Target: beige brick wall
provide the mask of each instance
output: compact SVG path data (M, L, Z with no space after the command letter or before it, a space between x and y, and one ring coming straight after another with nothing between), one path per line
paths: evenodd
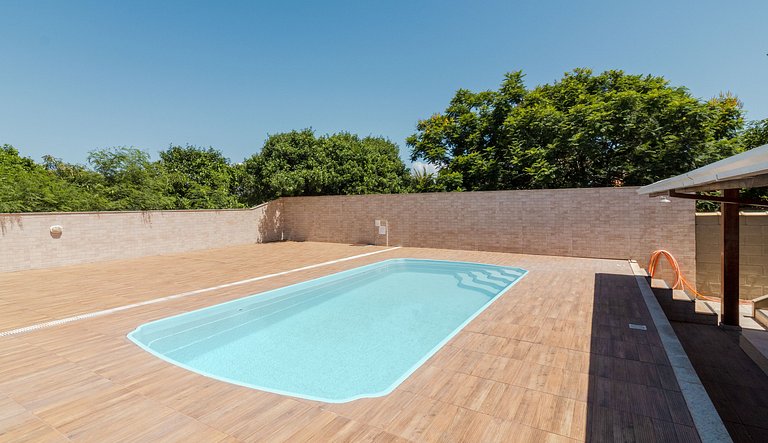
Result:
M280 240L280 202L272 202L253 209L233 210L58 213L0 214L0 272L4 272L60 266L99 261L172 253L242 244ZM51 225L62 225L64 234L59 238L53 238L49 231Z
M693 201L678 199L664 205L657 199L638 195L635 188L573 189L415 194L304 197L283 198L285 238L292 240L383 244L385 237L376 235L374 219L387 219L390 224L390 245L513 252L534 254L624 259L633 258L645 266L651 251L662 248L670 250L678 259L690 280L695 281L695 229Z
M284 198L251 210L12 214L0 214L0 272L41 268L279 240L315 241L384 244L384 237L375 234L374 218L390 221L390 245L496 251L598 258L635 259L644 266L650 253L656 249L668 249L677 257L690 280L695 280L695 238L694 205L692 201L676 199L668 204L637 194L635 188L577 189L315 197ZM56 224L64 226L64 233L58 240L50 235L49 227Z
M756 213L745 212L740 215L740 299L751 299L768 294L768 213L764 212ZM720 291L720 261L721 245L720 218L718 213L708 213L696 215L696 243L697 285L699 290L707 294L719 295Z

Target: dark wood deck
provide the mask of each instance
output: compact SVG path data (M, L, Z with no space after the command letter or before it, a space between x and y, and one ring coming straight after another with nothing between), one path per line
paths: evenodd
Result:
M726 331L714 326L672 322L675 331L715 407L722 419L734 442L768 442L768 378L739 346L738 332Z

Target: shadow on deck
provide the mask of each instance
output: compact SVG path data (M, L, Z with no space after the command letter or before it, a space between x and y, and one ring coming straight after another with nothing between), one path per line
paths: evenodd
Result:
M633 441L696 442L700 440L654 324L643 299L639 293L635 276L598 273L595 277L592 329L586 441L591 442L620 441Z
M735 331L726 331L714 326L701 325L688 323L671 322L676 333L723 422L735 442L768 442L768 378L739 346L739 333Z

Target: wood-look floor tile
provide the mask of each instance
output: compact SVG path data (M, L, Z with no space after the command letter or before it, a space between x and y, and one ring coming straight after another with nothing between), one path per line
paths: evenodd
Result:
M629 321L652 325L633 276L626 262L471 251L405 248L145 306L0 339L0 441L26 435L34 440L127 441L502 441L599 441L621 439L636 441L685 441L698 439L681 401L681 395L654 327L638 332L625 327ZM515 265L529 270L529 274L476 318L389 395L335 404L296 399L221 382L184 370L143 351L125 337L143 323L398 256ZM3 275L0 281L0 331L86 313L383 249L335 244L288 242L237 247Z

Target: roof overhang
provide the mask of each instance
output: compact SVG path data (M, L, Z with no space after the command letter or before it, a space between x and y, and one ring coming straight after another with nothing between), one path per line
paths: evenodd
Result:
M689 192L701 192L728 189L736 189L768 186L768 145L764 145L677 176L656 182L638 189L638 194L647 194L651 196L666 195Z

